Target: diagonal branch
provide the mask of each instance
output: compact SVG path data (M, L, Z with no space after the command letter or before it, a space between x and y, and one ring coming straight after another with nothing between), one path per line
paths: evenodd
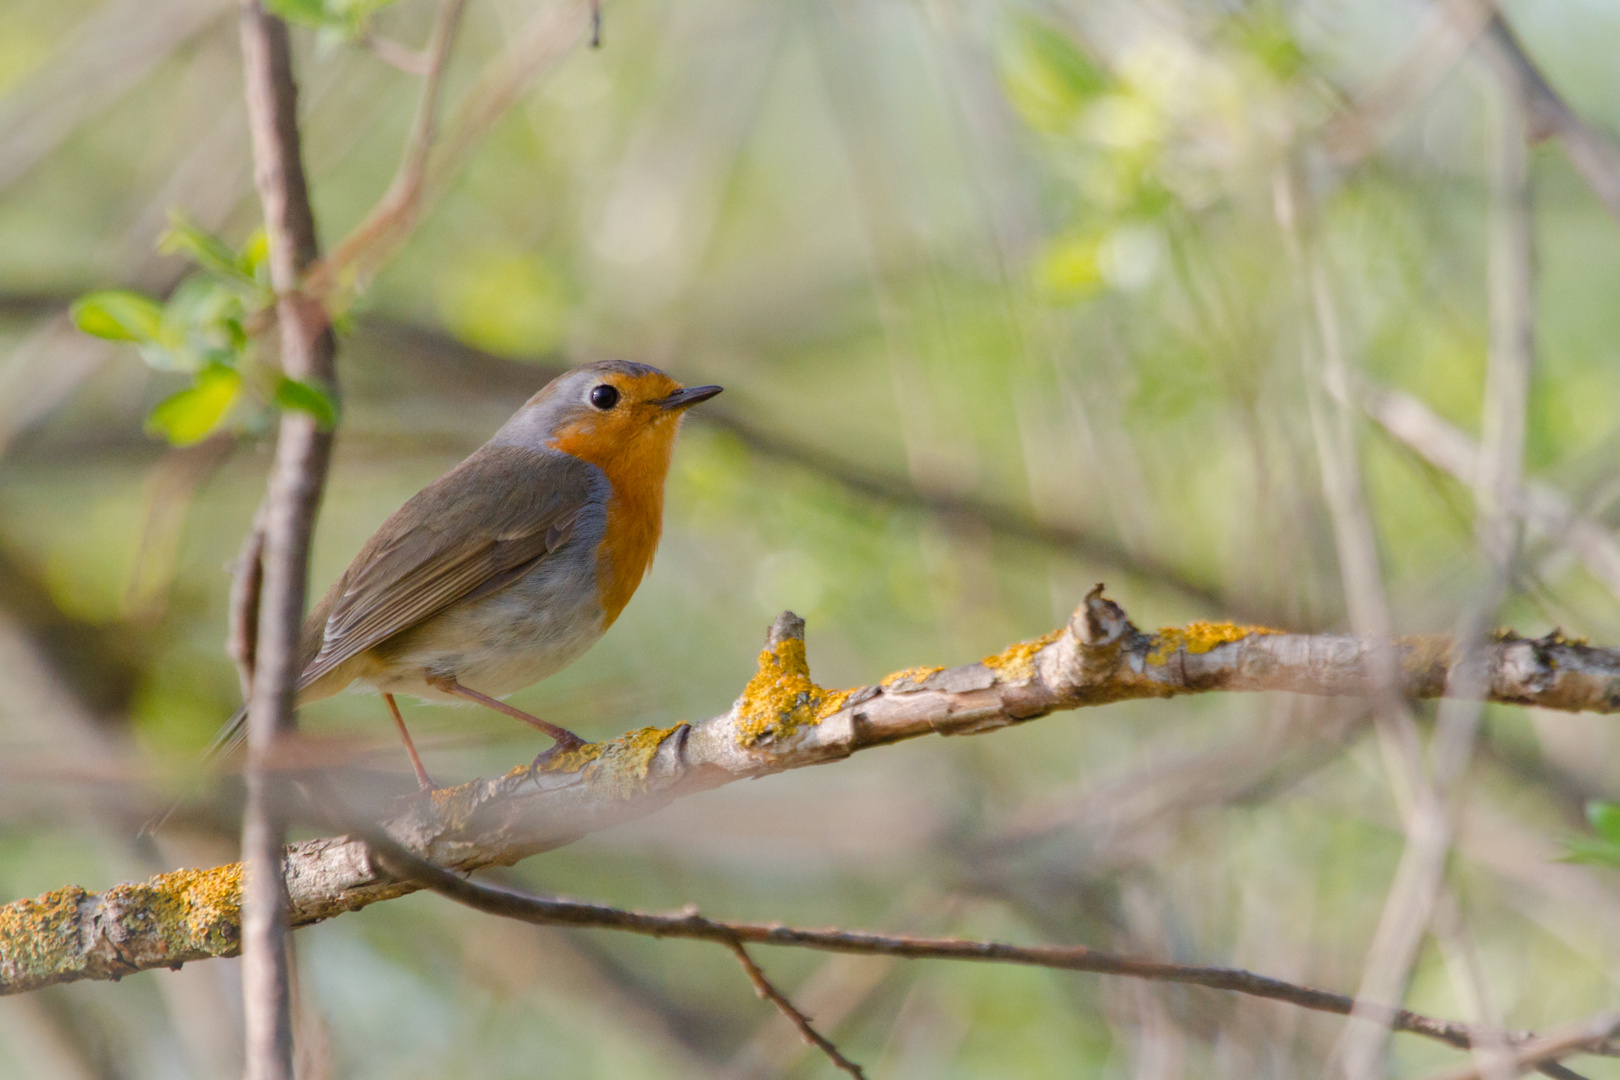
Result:
M1466 0L1466 6L1478 5L1492 10L1480 42L1484 56L1505 84L1523 97L1532 139L1557 137L1568 158L1613 219L1620 222L1620 150L1609 138L1582 119L1544 77L1498 9L1484 0ZM1461 1L1451 0L1454 7Z
M705 722L636 730L555 758L533 779L526 764L507 774L420 796L385 826L391 836L440 866L463 871L511 863L658 810L679 798L737 781L840 760L853 753L930 734L963 735L994 731L1062 710L1191 693L1278 690L1327 696L1369 696L1375 691L1374 643L1352 635L1293 635L1260 627L1199 623L1144 634L1097 588L1065 627L970 665L900 670L869 686L829 692L810 680L801 621L787 612L773 626L757 672L730 710ZM74 886L0 907L0 995L80 979L109 979L147 969L237 953L239 945L241 867L177 872L93 894ZM1506 632L1463 655L1446 636L1400 638L1382 645L1394 653L1404 695L1429 698L1476 686L1493 701L1571 711L1620 712L1620 650L1596 648L1552 634L1532 641ZM414 891L418 886L376 871L361 839L335 836L289 845L286 876L292 926L306 925Z
M1434 467L1467 485L1476 473L1479 450L1473 440L1412 395L1367 383L1356 394L1363 409L1382 429ZM1514 495L1514 509L1532 529L1549 537L1579 559L1589 573L1620 599L1620 543L1608 527L1579 511L1569 497L1552 486L1526 480Z
M442 0L427 46L421 57L423 82L415 115L398 171L382 198L362 222L352 230L322 262L312 269L308 286L314 293L323 294L333 285L333 278L366 255L371 264L353 268L360 274L372 269L414 227L420 212L429 159L437 135L439 104L445 70L466 0Z
M444 65L465 0L445 0L428 49L429 63L416 118L401 165L392 185L373 211L320 262L310 269L307 287L312 293L325 297L355 280L369 277L409 234L431 200L441 191L452 172L542 72L564 56L583 36L590 23L588 6L579 0L558 0L541 8L503 54L488 64L446 128L443 138L438 138L437 111Z
M809 1018L772 984L741 942L734 939L725 943L738 959L760 997L772 1003L788 1018L807 1043L819 1049L836 1067L859 1080L866 1080L862 1068L844 1056L833 1043L814 1029Z
M1502 1075L1516 1076L1531 1070L1541 1071L1549 1075L1571 1075L1560 1067L1554 1070L1559 1059L1579 1053L1610 1055L1614 1053L1613 1041L1620 1032L1620 1013L1606 1013L1572 1024L1543 1036L1526 1040L1510 1053L1508 1060L1501 1063L1504 1068ZM1477 1062L1437 1076L1434 1080L1488 1080L1489 1074L1483 1072Z

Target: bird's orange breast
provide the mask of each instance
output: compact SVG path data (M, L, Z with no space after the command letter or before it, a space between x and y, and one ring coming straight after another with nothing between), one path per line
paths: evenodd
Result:
M599 544L596 576L604 617L604 630L614 622L629 601L651 564L661 535L664 486L669 466L674 431L648 430L640 437L621 442L588 431L560 432L553 442L558 449L596 464L606 475L612 487L603 537Z

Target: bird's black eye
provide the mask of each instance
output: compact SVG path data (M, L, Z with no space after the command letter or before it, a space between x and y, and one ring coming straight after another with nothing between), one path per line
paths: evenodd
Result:
M590 404L599 410L607 411L613 408L618 402L620 398L620 392L614 387L607 384L599 384L590 391L589 398Z

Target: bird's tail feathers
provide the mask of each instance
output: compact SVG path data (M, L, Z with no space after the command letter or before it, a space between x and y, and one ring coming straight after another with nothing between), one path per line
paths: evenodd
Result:
M243 704L225 723L198 757L198 765L209 766L219 759L235 752L246 739L247 706ZM178 799L173 802L159 815L144 823L138 835L151 835L164 825L185 800Z

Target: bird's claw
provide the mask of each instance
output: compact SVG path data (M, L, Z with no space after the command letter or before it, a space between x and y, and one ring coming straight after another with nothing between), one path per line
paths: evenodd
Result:
M586 740L565 731L564 737L558 736L553 746L543 751L535 757L528 771L528 778L538 784L538 773L556 756L576 750L586 745Z

